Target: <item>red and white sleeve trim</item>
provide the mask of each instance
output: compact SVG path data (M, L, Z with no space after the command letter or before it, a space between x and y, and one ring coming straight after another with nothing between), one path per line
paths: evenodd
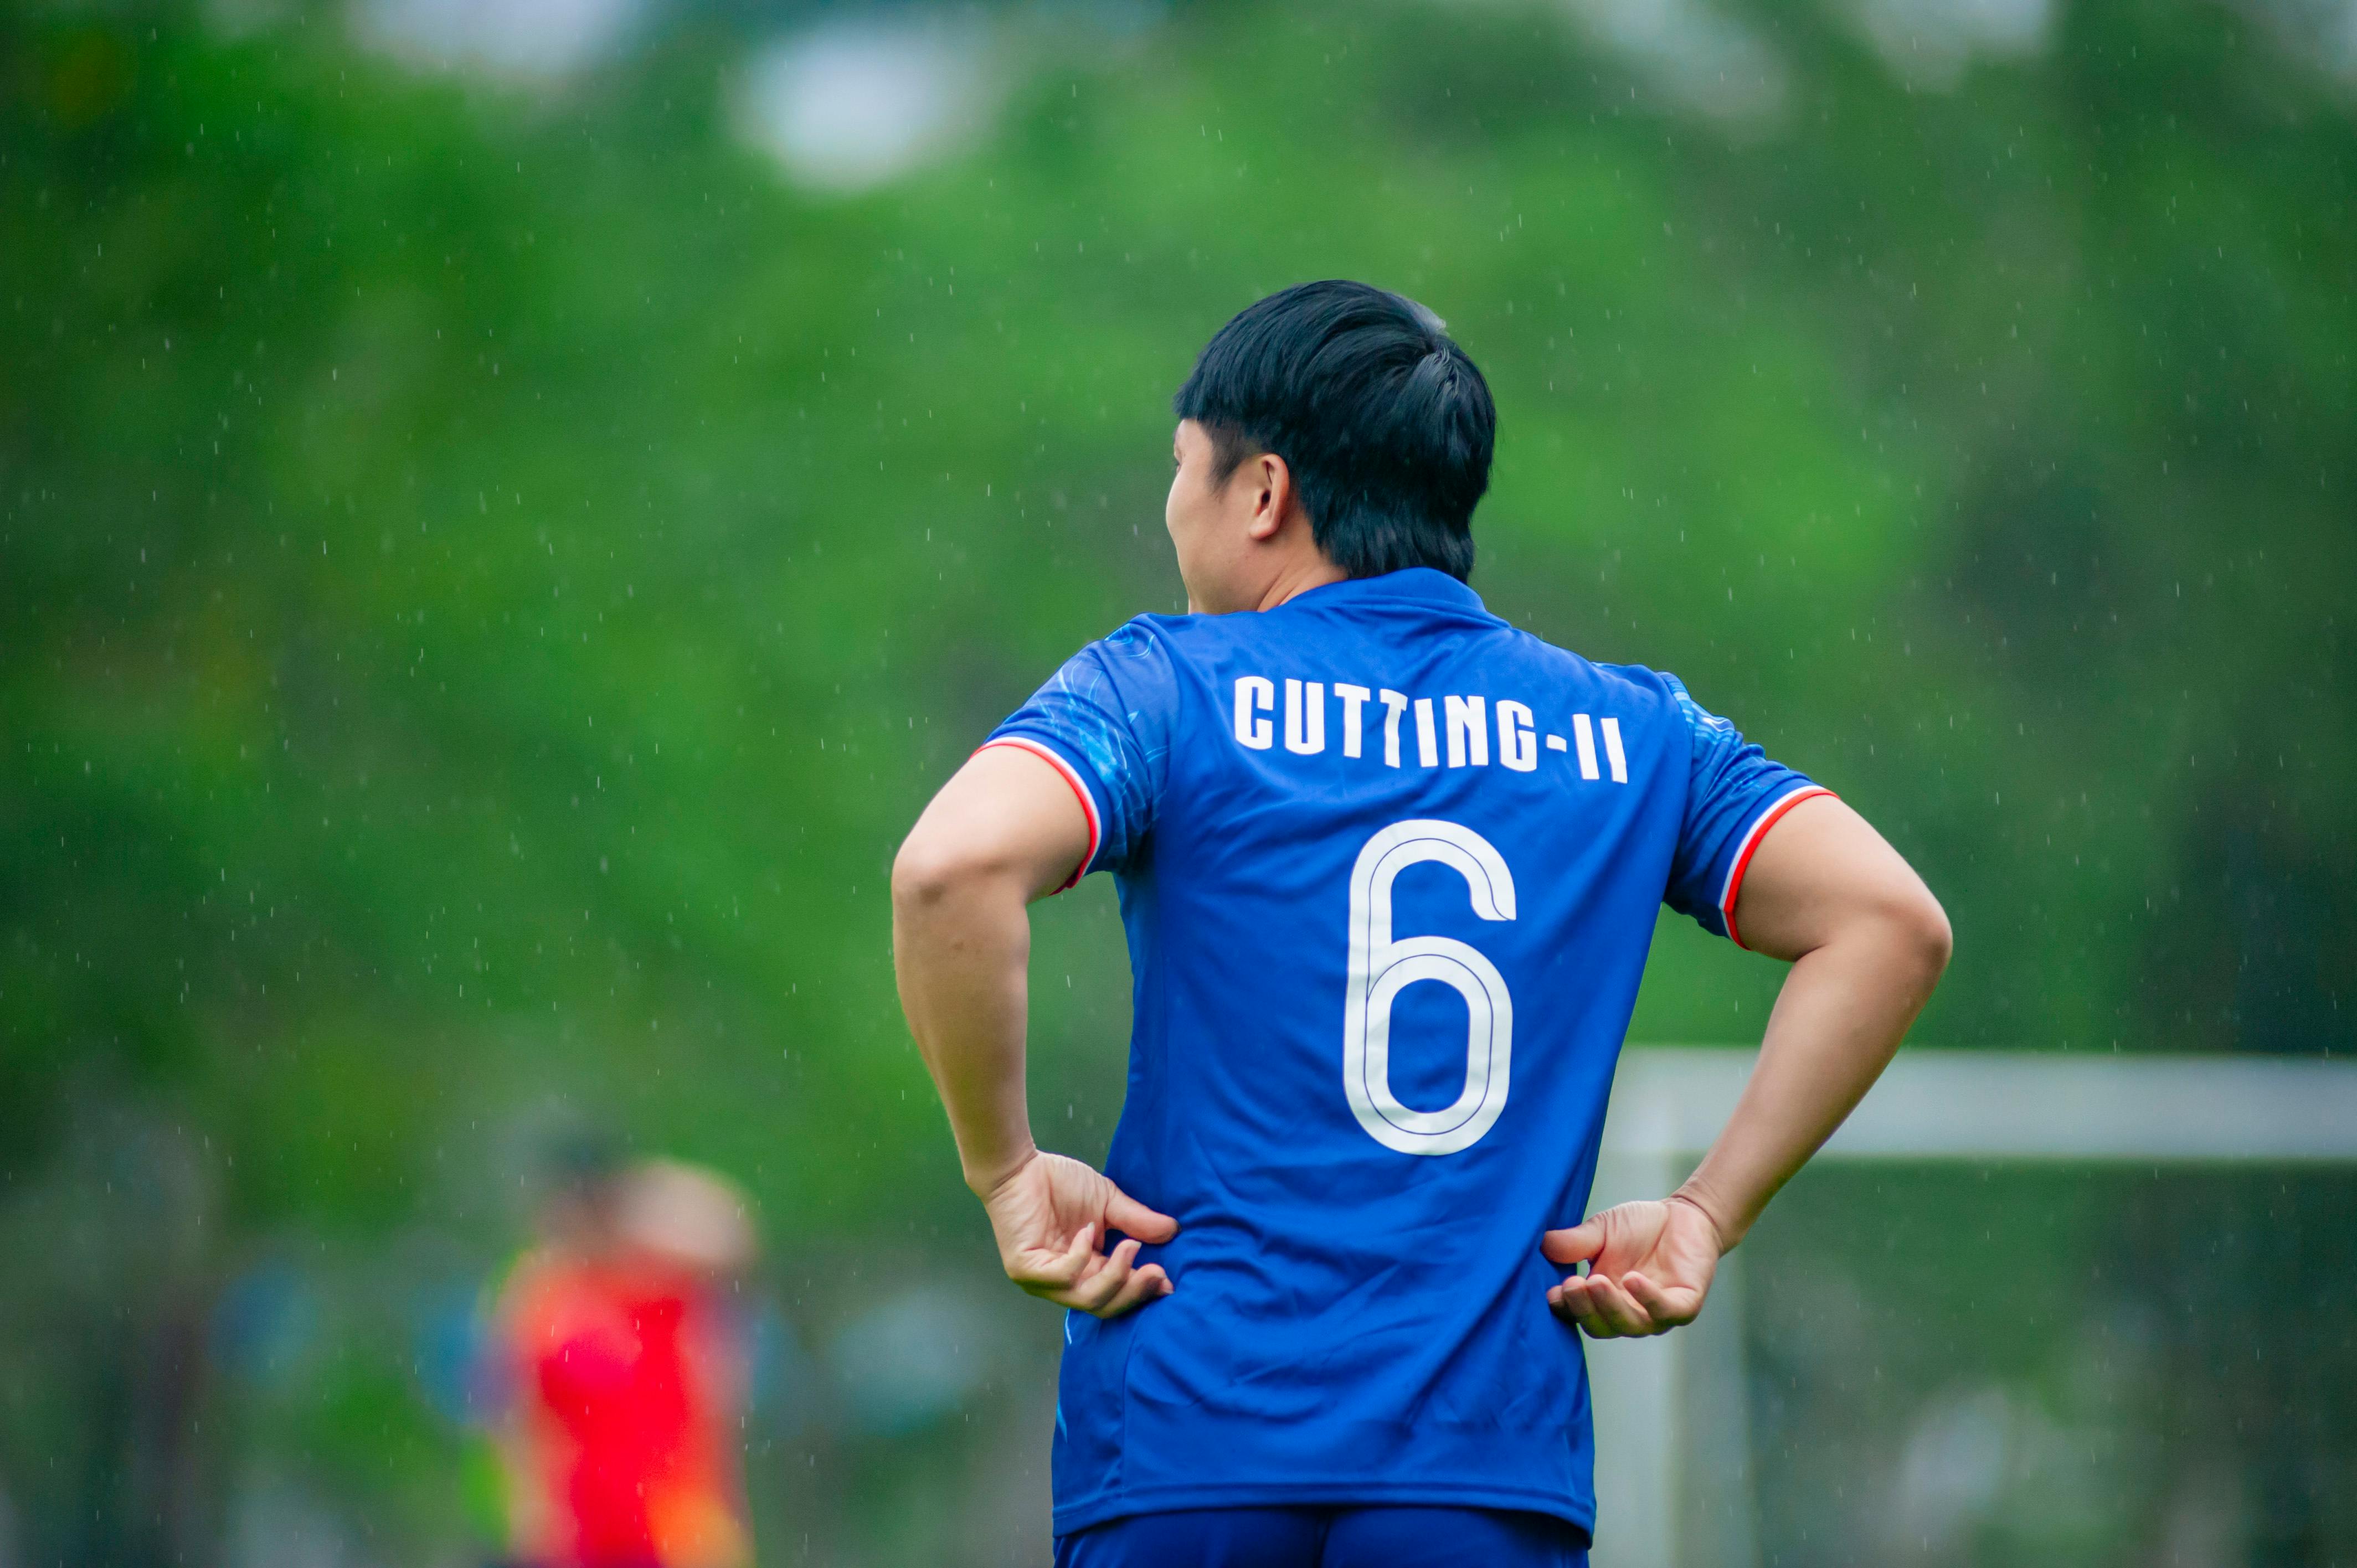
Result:
M1820 796L1833 797L1835 791L1813 784L1797 787L1775 800L1755 821L1742 839L1727 876L1719 903L1726 932L1738 946L1744 946L1737 929L1735 910L1745 874L1757 848L1768 831L1789 811L1805 800Z
M1002 736L987 742L976 751L1009 746L1034 755L1052 768L1071 789L1082 807L1088 832L1087 850L1070 877L1055 890L1060 892L1076 886L1092 865L1103 843L1102 817L1095 801L1083 778L1067 760L1046 745L1026 736Z

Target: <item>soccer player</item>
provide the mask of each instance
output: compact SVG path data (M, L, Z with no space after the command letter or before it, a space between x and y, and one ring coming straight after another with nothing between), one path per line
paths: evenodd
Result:
M542 1243L519 1262L501 1291L497 1321L501 1380L512 1393L501 1444L508 1463L511 1562L518 1568L747 1568L754 1556L737 1463L745 1344L726 1285L753 1257L754 1240L741 1194L710 1171L663 1160L612 1171L593 1153L579 1162L542 1215Z
M900 996L1011 1279L1068 1312L1053 1455L1059 1568L1405 1568L1583 1563L1595 1516L1587 1389L1578 1338L1665 1333L1701 1311L1717 1262L1867 1091L1923 1004L1950 954L1944 913L1897 853L1830 791L1767 758L1663 672L1590 662L1500 620L1470 588L1472 510L1487 486L1495 414L1480 372L1422 306L1361 284L1323 281L1250 306L1212 338L1176 400L1175 473L1165 512L1191 613L1141 616L1077 654L942 787L903 846L893 876ZM1750 1082L1719 1140L1678 1192L1584 1217L1609 1087L1661 903L1791 966ZM1115 873L1135 981L1128 1095L1104 1174L1034 1144L1024 1094L1028 902L1102 868Z

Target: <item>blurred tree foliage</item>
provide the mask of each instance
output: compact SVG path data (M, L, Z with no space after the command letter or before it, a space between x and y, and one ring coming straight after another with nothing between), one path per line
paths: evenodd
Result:
M955 1208L954 1169L890 995L885 875L897 837L931 787L1073 645L1178 596L1158 524L1169 394L1208 332L1258 293L1312 275L1363 275L1435 306L1491 376L1503 423L1477 581L1498 610L1592 656L1653 663L1860 806L1921 865L1954 916L1960 956L1921 1038L2077 1049L2348 1050L2357 921L2348 618L2357 406L2357 136L2346 101L2228 9L2115 3L2069 5L2042 58L1975 68L1953 91L1910 91L1830 11L1757 17L1791 78L1780 114L1730 128L1683 111L1553 18L1509 8L1184 8L1121 48L1038 51L993 132L936 168L861 197L799 193L729 132L735 26L684 10L629 57L561 86L502 90L353 54L323 14L236 36L182 11L11 5L0 19L0 1187L11 1245L76 1258L10 1296L19 1433L70 1366L178 1364L223 1275L265 1238L296 1232L364 1249L426 1219L487 1247L507 1232L500 1132L549 1098L746 1178L780 1240L888 1237ZM1079 984L1042 999L1043 1100L1116 1092L1121 968L1098 888L1048 934ZM1774 966L1665 931L1639 1036L1724 1040L1756 1032ZM92 1175L87 1129L129 1113L154 1158ZM130 1428L88 1418L93 1476Z

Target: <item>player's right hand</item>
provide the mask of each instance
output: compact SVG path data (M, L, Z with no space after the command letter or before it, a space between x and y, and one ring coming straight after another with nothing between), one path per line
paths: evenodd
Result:
M1171 1293L1175 1286L1160 1264L1135 1265L1141 1244L1168 1242L1178 1230L1177 1220L1150 1209L1121 1191L1108 1177L1081 1161L1037 1151L983 1196L1007 1277L1030 1294L1103 1318L1114 1317ZM1128 1236L1109 1255L1099 1249L1108 1230L1117 1230Z
M1717 1225L1698 1204L1681 1194L1663 1200L1624 1203L1593 1215L1577 1227L1545 1232L1541 1242L1544 1257L1560 1266L1588 1262L1588 1273L1568 1277L1549 1291L1549 1306L1559 1318L1596 1338L1656 1336L1693 1321L1699 1313L1725 1247Z

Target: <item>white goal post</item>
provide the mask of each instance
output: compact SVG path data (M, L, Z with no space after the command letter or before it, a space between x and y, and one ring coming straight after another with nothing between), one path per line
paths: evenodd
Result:
M2062 1054L1907 1048L1816 1159L1840 1161L2177 1165L2357 1163L2357 1062L2310 1058ZM1758 1568L1742 1333L1742 1251L1724 1260L1705 1313L1694 1325L1656 1339L1585 1342L1594 1399L1599 1525L1594 1568ZM1691 1170L1731 1112L1757 1056L1751 1048L1631 1047L1616 1076L1591 1208L1669 1193Z

